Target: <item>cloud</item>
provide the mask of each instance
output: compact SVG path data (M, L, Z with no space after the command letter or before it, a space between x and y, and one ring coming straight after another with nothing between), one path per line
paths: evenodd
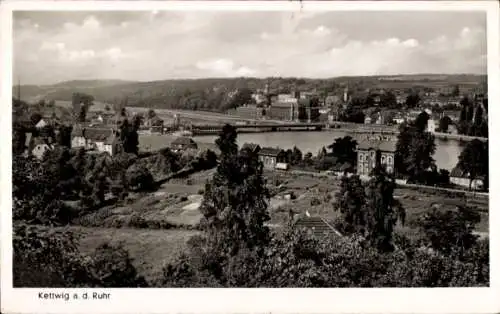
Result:
M237 77L240 76L247 76L251 75L255 73L255 71L249 68L244 66L236 67L232 60L224 59L216 59L218 60L204 61L196 63L196 67L201 70L206 71L213 76Z
M115 78L131 80L154 80L172 78L251 76L282 76L329 77L349 75L396 74L427 72L454 73L486 73L486 47L485 18L474 14L429 12L422 14L375 12L332 12L328 13L254 12L188 12L144 11L140 12L28 12L16 13L14 17L14 73L35 84L55 82L70 79L86 79Z

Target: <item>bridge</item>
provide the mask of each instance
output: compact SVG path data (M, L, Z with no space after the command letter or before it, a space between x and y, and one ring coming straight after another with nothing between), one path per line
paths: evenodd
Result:
M268 122L264 122L256 124L232 124L240 133L251 132L275 132L298 131L319 131L328 126L324 123L311 123L289 122L278 123ZM216 134L222 130L223 124L199 124L197 125L192 125L191 130L194 135L203 135Z
M261 123L243 124L231 124L236 128L239 133L253 133L276 132L299 131L321 131L327 129L342 131L353 134L367 134L396 136L400 133L397 127L380 125L368 125L343 122L314 122L310 123L298 122L284 122L280 123L272 122L259 122ZM191 126L193 135L216 135L222 130L223 124L199 124ZM435 138L443 140L451 140L468 142L476 139L484 142L488 140L487 138L463 135L434 132Z

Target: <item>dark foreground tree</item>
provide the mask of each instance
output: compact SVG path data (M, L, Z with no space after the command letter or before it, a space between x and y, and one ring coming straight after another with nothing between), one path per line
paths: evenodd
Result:
M356 161L356 157L357 155L356 151L357 141L352 138L351 136L347 136L340 138L336 138L334 142L327 147L332 151L332 155L338 158L338 162L343 163L348 162L354 165Z
M78 239L75 234L67 230L58 230L37 226L15 223L13 233L13 277L14 287L48 287L52 288L105 287L143 287L147 285L144 279L138 275L127 252L118 246L102 245L95 251L89 255L81 254L78 249Z
M455 210L450 210L444 211L434 208L422 215L416 222L418 226L422 231L424 243L435 250L448 255L454 255L459 258L463 257L466 251L472 248L477 242L478 236L473 233L475 227L481 220L480 214L474 208L459 207Z
M469 189L471 189L472 183L474 180L481 176L485 177L485 184L488 178L489 168L488 161L489 163L489 156L488 142L483 142L477 139L474 139L468 143L460 155L459 160L457 166L464 171L469 174Z

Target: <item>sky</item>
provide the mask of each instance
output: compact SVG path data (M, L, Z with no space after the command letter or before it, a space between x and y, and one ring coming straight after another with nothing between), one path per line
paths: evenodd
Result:
M463 73L486 74L486 16L484 12L398 12L392 11L310 12L220 12L168 11L74 12L55 11L36 12L14 12L13 30L14 60L14 80L21 79L23 84L51 84L68 80L93 79L117 79L139 81L171 79L215 77L267 76L325 78L341 76L409 74L426 73Z

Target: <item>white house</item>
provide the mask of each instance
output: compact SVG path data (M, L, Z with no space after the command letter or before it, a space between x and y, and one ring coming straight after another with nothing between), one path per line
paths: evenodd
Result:
M53 145L49 139L41 137L32 137L30 134L29 139L30 137L29 142L27 150L28 155L30 155L34 156L38 159L42 159L42 158L46 151L53 149Z
M457 166L450 172L450 182L454 184L468 188L470 183L471 184L471 188L475 190L482 189L484 185L484 179L481 177L477 178L472 181L472 185L470 182L469 175L468 173L461 169Z
M427 131L431 133L435 133L436 131L436 121L434 119L430 118L429 119L427 123Z
M48 123L43 119L42 119L34 126L38 129L40 129L48 125Z

